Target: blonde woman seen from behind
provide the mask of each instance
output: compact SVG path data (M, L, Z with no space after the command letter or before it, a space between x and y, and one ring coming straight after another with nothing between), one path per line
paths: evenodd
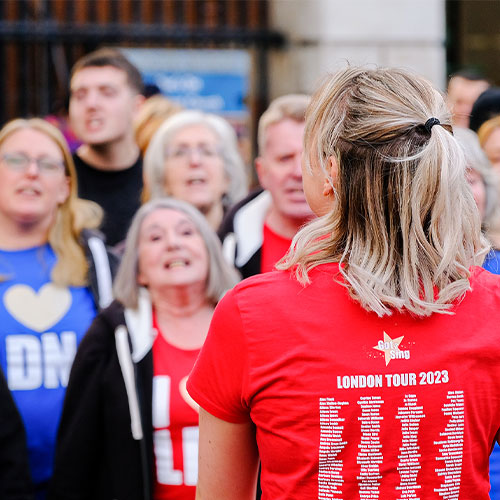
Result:
M488 458L500 430L500 334L500 278L476 267L489 249L481 235L480 218L465 176L467 162L451 131L451 118L441 95L427 80L402 70L349 67L327 78L313 97L306 116L303 180L307 200L318 217L299 231L277 272L255 276L240 283L219 302L205 343L187 384L188 391L200 406L200 446L197 500L252 500L260 457L262 500L350 498L453 497L457 499L489 499Z

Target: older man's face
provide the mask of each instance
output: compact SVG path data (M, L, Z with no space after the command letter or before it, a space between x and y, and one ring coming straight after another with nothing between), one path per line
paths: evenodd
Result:
M274 207L281 217L298 221L303 221L314 216L306 200L302 183L301 159L303 148L303 139L305 123L289 119L285 119L268 127L266 131L264 149L256 162L256 168L261 185L271 193Z
M470 80L457 76L451 79L448 88L448 92L447 101L452 113L452 117L453 125L468 128L470 119L470 114L474 103L481 93L490 86L485 80Z

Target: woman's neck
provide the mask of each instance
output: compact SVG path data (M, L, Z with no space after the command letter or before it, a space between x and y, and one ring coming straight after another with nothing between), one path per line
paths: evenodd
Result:
M214 231L218 230L222 222L224 214L224 208L222 202L213 205L208 208L199 207L199 209L203 214L207 220L209 224Z
M207 334L214 308L212 304L206 299L205 294L187 297L183 292L174 296L166 297L165 295L156 298L154 293L151 295L157 323L161 334L168 342L178 348L188 350L198 349L202 346Z
M4 219L0 218L0 249L7 250L17 250L39 246L47 243L48 239L50 224L35 223L31 224L13 221L12 219Z
M160 311L164 314L173 317L185 317L194 314L208 304L205 291L205 283L200 282L188 285L176 286L168 286L157 289L149 288L149 293L154 307L156 311Z

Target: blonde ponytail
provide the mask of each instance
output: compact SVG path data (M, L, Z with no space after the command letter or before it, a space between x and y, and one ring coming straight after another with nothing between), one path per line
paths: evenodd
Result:
M390 315L393 310L407 311L417 316L427 316L433 313L449 313L453 303L469 290L470 266L481 262L488 248L481 235L479 216L465 176L465 158L451 132L450 117L442 96L425 80L401 70L348 68L328 78L313 97L306 120L305 156L321 166L324 175L328 176L327 159L334 154L338 160L339 172L334 205L330 213L304 227L294 238L291 250L277 267L284 269L294 268L298 280L305 283L309 280L308 272L321 263L338 262L345 286L362 307L381 316ZM432 116L441 122L429 128L424 125ZM317 175L311 170L304 175Z

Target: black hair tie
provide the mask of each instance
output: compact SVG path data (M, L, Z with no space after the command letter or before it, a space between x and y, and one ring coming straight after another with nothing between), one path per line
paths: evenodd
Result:
M440 123L439 119L435 118L436 117L431 117L425 122L424 126L426 130L430 135L431 131L431 130L434 125L439 125Z

